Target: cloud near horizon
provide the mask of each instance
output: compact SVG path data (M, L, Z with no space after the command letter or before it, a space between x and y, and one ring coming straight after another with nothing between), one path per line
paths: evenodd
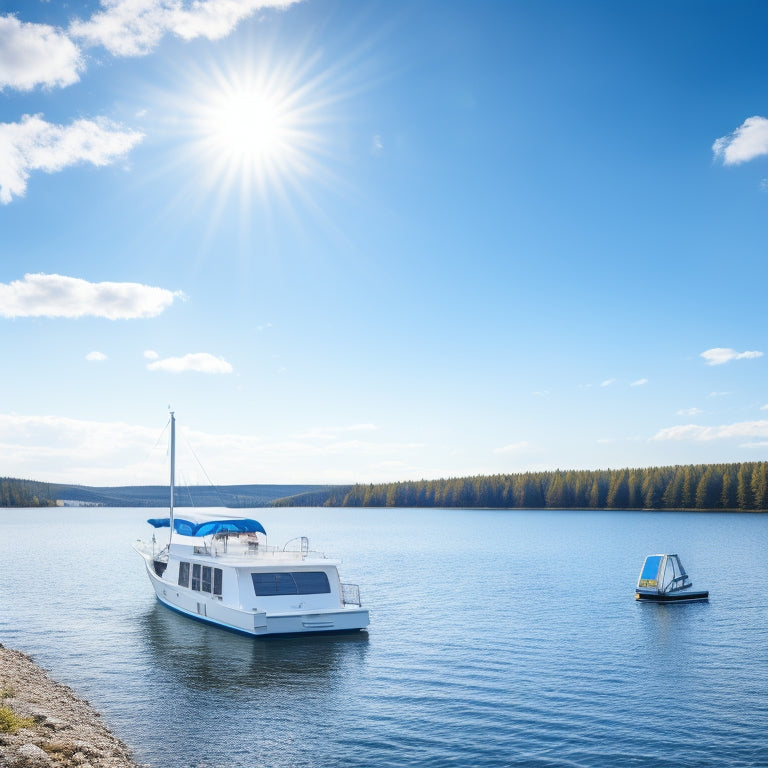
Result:
M210 374L228 374L234 371L232 365L222 358L208 353L189 353L181 357L170 357L162 359L157 359L146 366L148 370L154 371L158 370L173 373L181 373L191 371Z
M750 437L768 437L768 420L742 422L729 425L722 425L709 427L691 424L665 428L656 433L652 439L657 441L670 440L689 440L703 442L726 439Z
M143 134L137 131L125 130L118 124L103 118L94 120L80 119L66 126L46 122L41 115L24 115L19 123L0 123L0 203L7 204L15 197L24 197L30 173L37 170L52 173L80 163L90 163L96 166L108 165L124 155L144 138Z
M12 318L27 317L51 317L78 318L88 316L105 318L110 320L148 318L157 316L173 303L175 298L184 298L182 293L136 283L124 282L111 282L91 283L82 279L54 274L26 274L23 279L0 285L0 317Z
M741 352L728 348L713 348L700 353L700 357L704 358L707 364L712 366L717 365L721 365L733 360L744 359L752 359L762 357L764 353L760 351L749 351Z
M162 484L167 482L168 455L161 420L152 428L119 422L100 422L59 416L0 413L0 461L7 476L29 478L46 482L76 483L99 486L130 484ZM360 470L350 470L348 466L366 456L366 467L375 467L395 461L401 467L403 457L419 454L425 446L420 443L381 443L370 440L325 440L323 436L312 438L288 437L282 440L268 441L255 434L215 434L189 429L176 423L184 439L177 439L177 477L181 483L209 485L211 477L218 484L253 482L299 483L331 482L349 484ZM330 468L321 460L330 456L341 456L340 469ZM339 430L356 429L357 425Z
M714 142L712 149L716 159L721 159L724 165L736 165L746 162L763 155L768 154L768 119L760 116L754 116L747 119L729 135L719 138Z

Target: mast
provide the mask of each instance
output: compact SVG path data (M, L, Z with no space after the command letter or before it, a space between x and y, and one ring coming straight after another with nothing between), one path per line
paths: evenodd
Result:
M170 525L169 544L172 537L174 526L174 497L175 475L175 416L173 411L170 412L171 426L170 468L170 512L169 519Z

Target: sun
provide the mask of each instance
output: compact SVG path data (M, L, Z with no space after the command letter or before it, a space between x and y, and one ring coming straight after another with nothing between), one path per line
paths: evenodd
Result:
M299 120L291 104L291 94L267 89L263 84L236 83L227 83L219 90L210 92L199 112L198 131L207 156L220 168L253 176L256 180L285 170L302 150L302 142Z
M319 170L318 158L321 138L317 129L325 102L319 99L313 82L299 69L278 69L273 62L246 62L197 74L187 106L188 125L191 135L188 157L203 167L206 185L222 194L236 189L250 198L255 192L266 196L300 184L302 178Z
M290 150L290 131L288 115L281 101L266 94L255 91L244 91L225 95L212 105L209 129L211 141L218 144L221 151L231 153L244 161L263 163L276 158L282 153Z

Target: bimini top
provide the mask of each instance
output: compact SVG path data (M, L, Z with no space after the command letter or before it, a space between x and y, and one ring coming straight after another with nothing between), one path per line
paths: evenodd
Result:
M234 532L241 533L254 532L266 534L265 528L256 520L244 518L212 519L205 519L191 520L174 517L174 530L180 535L196 537L201 537L222 532ZM156 528L170 527L170 518L159 518L147 519L148 523Z

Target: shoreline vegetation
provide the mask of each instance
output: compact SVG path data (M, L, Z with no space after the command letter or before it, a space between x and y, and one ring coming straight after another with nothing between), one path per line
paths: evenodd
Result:
M385 483L328 486L312 485L246 485L211 487L193 486L178 488L174 506L218 506L235 508L309 506L346 507L405 507L428 508L679 510L704 511L768 511L768 462L684 465L606 470L560 470ZM36 481L0 478L0 507L26 507L47 506L162 507L169 503L169 488L162 486L95 487L44 483Z
M26 654L8 648L0 644L0 768L117 768L138 768L127 745L114 736L87 701L77 696L72 689L56 682Z

